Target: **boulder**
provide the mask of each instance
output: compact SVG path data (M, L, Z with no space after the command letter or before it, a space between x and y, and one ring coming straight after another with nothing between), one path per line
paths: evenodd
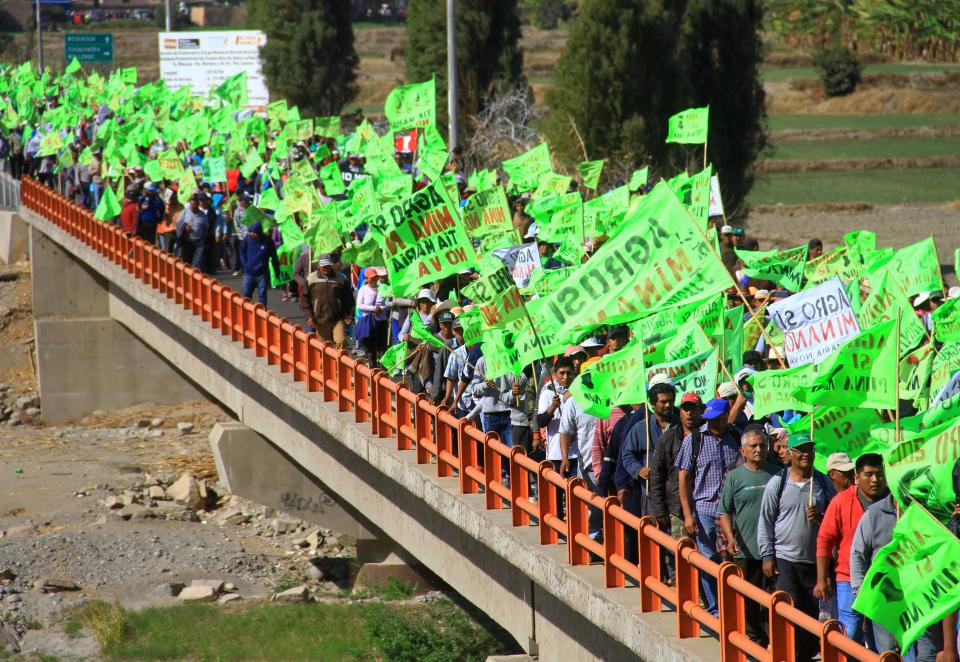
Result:
M183 589L177 596L179 600L186 602L211 602L217 600L217 594L211 586L190 586Z
M200 485L193 477L190 473L185 473L165 491L167 498L179 504L184 505L191 509L198 510L204 507L205 503L205 499L201 492Z
M300 585L275 594L272 599L279 602L306 602L309 598L309 593L308 588L304 585Z

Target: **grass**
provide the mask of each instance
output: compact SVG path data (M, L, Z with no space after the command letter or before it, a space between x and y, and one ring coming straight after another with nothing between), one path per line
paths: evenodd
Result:
M805 130L828 129L863 129L896 128L924 126L960 125L960 115L954 114L879 114L875 115L770 115L769 120L770 130Z
M958 65L941 64L881 63L883 64L866 65L863 69L863 74L904 74L946 71L954 71L958 70ZM818 77L816 71L813 67L764 67L761 72L761 77L764 83L784 82L791 79Z
M956 182L960 179L960 168L916 168L903 170L843 171L820 171L785 173L763 173L758 176L748 200L752 204L810 204L856 202L867 202L875 204L942 204L959 198Z
M237 662L255 659L261 662L296 660L323 660L354 661L380 659L398 662L438 662L445 660L481 661L505 647L452 602L441 600L430 604L397 606L380 603L326 604L262 604L236 608L224 608L213 605L191 604L150 608L140 611L123 611L123 635L101 647L103 658L117 662L186 659L204 661ZM91 608L91 603L75 610L64 630L75 637ZM405 591L404 582L396 582L394 590Z
M864 140L850 139L800 140L794 141L776 141L768 158L791 160L909 158L941 156L952 156L960 153L960 136L932 138L915 137L893 138L875 138Z

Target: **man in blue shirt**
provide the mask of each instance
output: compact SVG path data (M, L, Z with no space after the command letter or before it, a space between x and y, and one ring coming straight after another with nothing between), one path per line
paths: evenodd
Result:
M251 297L255 288L257 289L258 299L261 304L267 306L267 290L269 283L269 269L272 265L275 274L280 275L280 267L275 245L270 237L264 233L262 224L258 221L251 227L240 248L240 258L244 273L242 289L243 296Z
M720 497L721 484L727 467L739 457L740 434L728 424L729 402L721 398L714 398L708 402L703 417L705 424L683 439L675 465L678 470L679 491L686 533L696 539L699 552L717 563L721 559L717 550L717 529L715 520ZM717 614L716 581L705 573L701 573L701 590L707 610L713 614Z

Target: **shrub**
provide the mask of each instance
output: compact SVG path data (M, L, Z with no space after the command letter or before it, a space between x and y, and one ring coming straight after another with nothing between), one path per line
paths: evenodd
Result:
M80 615L80 621L86 629L90 631L103 650L106 651L120 643L127 629L127 621L126 612L117 600L112 605L100 600L94 600L87 604Z
M451 603L444 600L432 604L426 609L398 609L376 604L368 614L365 624L367 638L380 652L385 662L445 662L452 659L461 662L481 662L498 651L498 645L491 635L470 620L468 616Z
M852 93L861 78L861 66L854 52L845 47L831 47L821 49L815 52L813 58L813 63L817 71L827 96L833 97L846 95Z

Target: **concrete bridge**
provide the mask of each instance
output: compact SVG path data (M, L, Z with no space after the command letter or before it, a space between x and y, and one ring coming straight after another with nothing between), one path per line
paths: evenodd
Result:
M715 564L699 554L691 540L677 542L658 530L653 519L638 519L621 508L615 498L595 499L577 478L566 482L546 463L536 464L518 448L510 448L386 377L220 283L120 230L33 181L23 179L21 217L29 227L39 377L44 417L53 422L79 417L96 408L120 407L145 401L174 403L204 397L214 398L271 445L272 463L219 467L236 479L271 481L277 462L292 465L344 509L345 520L358 520L357 537L389 539L499 623L526 650L545 660L746 660L746 656L765 661L794 660L794 631L807 630L820 638L823 662L853 659L869 661L900 659L894 654L875 655L846 638L838 621L819 623L793 608L786 593L766 594L743 580L733 563ZM771 647L763 650L744 636L744 601L755 600L769 608ZM719 616L712 616L698 604L699 573L714 575L719 581ZM588 506L603 510L604 540L599 544L586 535ZM623 557L623 532L629 528L639 533L640 563L632 564ZM675 557L676 585L661 582L660 565L667 554ZM566 494L566 518L557 517L557 488ZM538 482L539 501L527 494L530 475ZM241 465L254 448L223 461ZM502 465L510 470L509 488L500 481Z

